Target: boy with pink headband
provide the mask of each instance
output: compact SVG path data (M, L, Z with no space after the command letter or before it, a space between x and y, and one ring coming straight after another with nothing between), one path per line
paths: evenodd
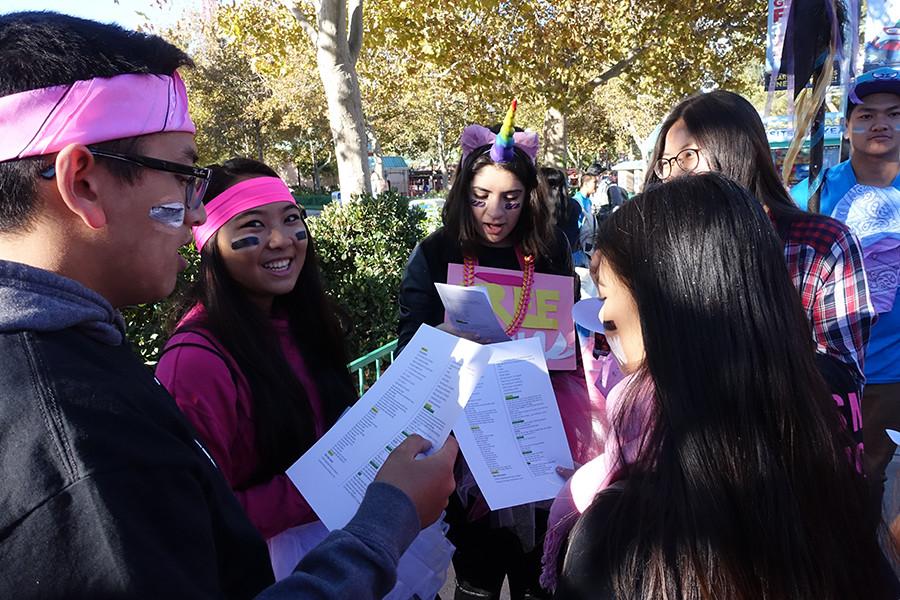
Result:
M170 397L128 347L118 307L157 300L172 292L178 272L186 265L177 250L191 239L191 226L202 226L206 217L201 201L210 174L195 166L194 127L188 114L186 91L176 70L191 63L185 54L160 38L52 13L19 13L0 16L0 356L0 471L5 475L0 494L0 598L110 597L269 598L380 597L392 587L398 557L420 529L438 517L452 488L453 450L415 461L427 443L415 437L397 449L385 464L353 521L309 554L293 575L273 588L266 548L193 430Z

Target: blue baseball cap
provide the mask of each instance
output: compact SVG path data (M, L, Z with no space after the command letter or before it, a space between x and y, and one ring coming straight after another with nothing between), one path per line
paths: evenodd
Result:
M877 93L888 93L900 95L900 70L892 67L882 67L862 74L854 79L851 83L848 95L848 99L851 104L856 105L862 104L862 98L869 95Z

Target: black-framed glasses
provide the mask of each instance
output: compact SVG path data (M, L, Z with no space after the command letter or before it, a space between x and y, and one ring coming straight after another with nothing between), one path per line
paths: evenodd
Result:
M187 210L196 210L201 204L210 180L211 173L209 169L138 155L123 154L94 148L89 146L88 150L95 156L110 159L119 160L155 170L177 174L187 178L184 203ZM47 179L52 179L55 175L55 166L52 165L42 172L41 176Z
M661 158L656 161L654 165L654 172L659 179L663 180L668 179L671 175L673 162L677 163L680 170L686 173L694 171L698 167L700 160L700 150L696 148L688 148L680 151L674 156L670 158Z

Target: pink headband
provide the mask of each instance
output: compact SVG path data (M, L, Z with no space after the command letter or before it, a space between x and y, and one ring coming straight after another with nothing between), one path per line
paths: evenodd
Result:
M225 224L234 217L246 211L268 204L280 202L295 202L290 190L279 177L258 177L243 181L227 189L206 204L207 219L204 225L193 227L194 240L198 251L202 250L203 245Z
M469 125L463 129L460 141L462 148L464 158L480 146L493 145L498 135L480 125ZM539 147L539 141L538 134L533 132L514 132L513 137L514 146L520 149L535 163Z
M71 84L32 90L0 97L0 161L44 155L60 151L71 143L89 144L161 132L179 132L196 133L189 115L185 86L177 72L171 75L126 74L113 77L77 81Z

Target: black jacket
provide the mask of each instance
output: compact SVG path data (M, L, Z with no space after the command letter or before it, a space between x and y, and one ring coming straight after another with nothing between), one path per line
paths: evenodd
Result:
M138 597L155 598L252 597L273 581L266 547L170 396L125 343L113 347L72 329L55 332L0 333L0 477L0 597L72 597L72 589L85 598Z
M463 264L463 255L458 241L444 234L444 229L440 228L420 242L412 253L406 268L399 295L400 314L398 331L399 337L398 348L402 349L423 323L433 326L439 325L444 319L444 307L433 283L446 283L448 265L452 263ZM555 228L556 236L552 243L550 257L536 257L535 272L568 276L574 276L570 249L567 240L561 230ZM480 246L478 253L479 266L516 270L521 270L514 247L494 247Z

